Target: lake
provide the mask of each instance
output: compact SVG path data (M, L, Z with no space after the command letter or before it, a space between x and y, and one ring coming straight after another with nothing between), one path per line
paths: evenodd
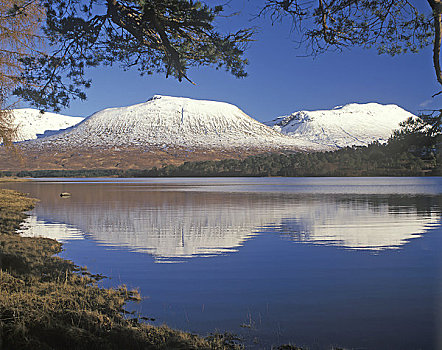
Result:
M142 302L128 307L156 320L152 324L163 324L204 335L217 330L239 334L250 349L270 349L272 345L290 343L315 349L328 349L332 346L361 349L442 349L442 177L430 178L172 178L150 179L37 179L31 182L2 184L2 187L18 189L40 199L23 228L23 235L45 235L64 242L63 256L94 272L110 277L102 282L105 286L127 285L139 289L144 298ZM71 198L60 198L60 192L71 192Z

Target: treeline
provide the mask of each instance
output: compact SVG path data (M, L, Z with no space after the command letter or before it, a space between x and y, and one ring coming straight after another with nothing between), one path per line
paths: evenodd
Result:
M60 170L42 170L11 172L2 172L1 176L36 177L206 177L229 176L291 176L295 177L300 176L412 176L441 175L441 158L439 150L436 145L421 147L406 145L403 140L392 139L386 144L374 143L366 147L350 147L331 152L299 153L275 153L253 156L243 159L229 159L217 161L186 162L178 166L171 165L143 170L132 169Z
M393 144L383 145L376 142L366 147L358 147L346 148L331 152L267 154L249 157L245 159L229 159L217 161L188 162L178 166L168 165L158 169L155 168L143 171L132 171L132 176L148 177L167 176L176 177L181 176L185 177L212 176L338 176L413 176L440 175L440 155L437 151L420 154L406 150L397 150Z

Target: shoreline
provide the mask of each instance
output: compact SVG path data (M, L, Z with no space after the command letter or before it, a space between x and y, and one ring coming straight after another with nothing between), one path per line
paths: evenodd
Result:
M237 338L228 334L212 334L206 337L171 329L166 326L154 326L144 323L144 317L129 312L125 309L126 303L139 301L141 298L137 290L128 290L125 285L114 288L105 288L98 285L103 276L90 274L86 268L79 267L72 262L56 256L62 249L62 244L53 239L41 238L21 237L16 231L27 216L25 212L31 210L38 201L16 191L0 189L0 349L189 349L243 349ZM284 349L298 349L290 346Z

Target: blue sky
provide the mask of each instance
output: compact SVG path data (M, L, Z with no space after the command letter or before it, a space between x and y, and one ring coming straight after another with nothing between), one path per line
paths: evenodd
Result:
M426 108L440 108L441 97L431 98L431 95L440 90L436 82L433 69L431 46L415 54L409 54L393 57L377 54L375 49L369 50L355 49L329 53L316 57L298 57L306 54L304 48L298 49L288 22L272 25L269 20L250 20L256 12L253 1L243 0L230 1L231 11L241 10L241 15L220 20L219 24L233 31L241 26L256 26L258 32L246 53L250 63L247 69L249 76L243 79L238 79L225 72L205 67L191 70L189 76L197 85L178 81L158 75L140 77L136 70L125 72L117 67L95 68L89 74L93 81L92 87L87 91L88 97L87 102L73 101L69 109L61 110L66 115L87 116L104 108L130 105L143 102L156 94L179 96L228 102L236 105L252 117L260 121L264 121L299 110L331 109L335 106L355 102L376 102L384 104L394 103L414 113Z

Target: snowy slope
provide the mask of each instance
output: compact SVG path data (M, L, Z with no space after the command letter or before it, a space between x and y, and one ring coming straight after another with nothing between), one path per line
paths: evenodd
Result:
M399 129L399 123L414 115L396 105L383 105L375 103L359 104L354 103L328 110L308 111L299 111L287 116L283 116L264 124L274 127L273 129L300 141L308 140L316 143L321 147L325 148L330 147L338 148L355 145L360 146L367 145L376 140L382 142L386 142L394 130Z
M127 146L132 147L147 147L152 146L161 147L218 148L246 147L271 148L278 148L311 149L315 145L307 140L296 140L286 136L262 124L248 116L237 107L227 103L157 95L144 103L126 107L105 109L94 114L73 128L63 133L35 141L34 146L49 147L57 147L61 149L76 147L91 147L106 148Z
M14 141L21 141L35 139L42 136L47 136L48 134L52 134L60 130L68 128L81 122L84 118L67 116L49 112L41 113L38 109L25 108L23 109L14 109L13 111L14 125L18 127L18 131L17 136Z

